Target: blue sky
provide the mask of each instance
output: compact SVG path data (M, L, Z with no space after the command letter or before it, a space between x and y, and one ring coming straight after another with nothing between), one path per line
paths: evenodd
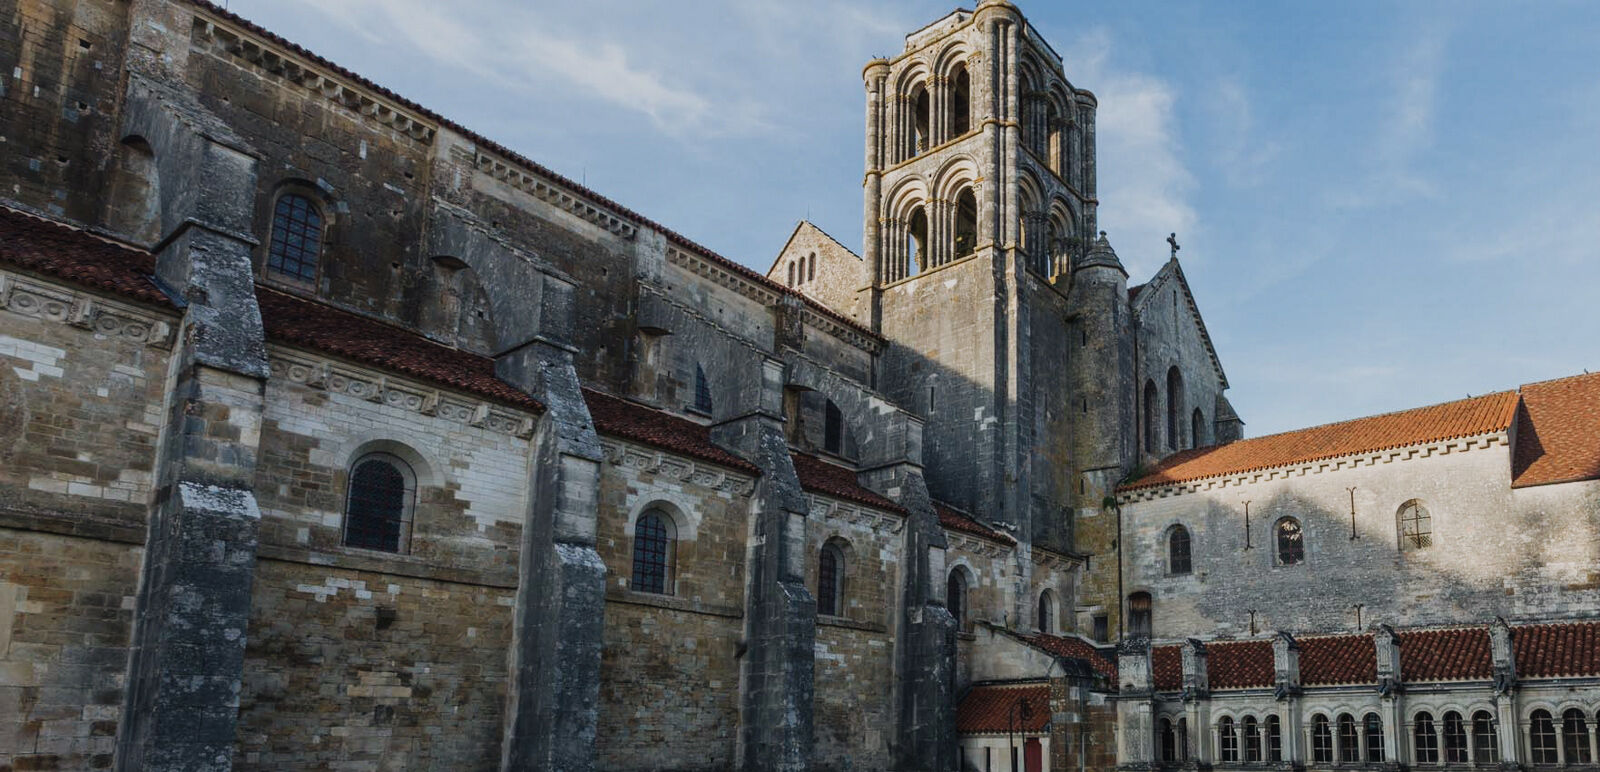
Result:
M1478 394L1600 367L1600 4L1579 0L1530 3L1426 2L1244 3L1020 0L1021 9L1064 56L1069 80L1099 96L1100 222L1138 283L1166 259L1165 235L1178 231L1182 261L1232 384L1230 397L1255 435ZM808 217L852 248L860 247L864 61L901 51L903 35L953 8L942 2L819 0L696 0L690 3L373 0L230 0L232 10L463 123L747 265L764 271L797 220Z

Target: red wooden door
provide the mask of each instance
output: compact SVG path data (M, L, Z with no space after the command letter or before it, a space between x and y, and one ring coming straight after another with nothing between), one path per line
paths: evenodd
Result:
M1024 762L1025 772L1042 772L1043 768L1042 749L1041 741L1036 738L1030 738L1026 740L1024 751Z

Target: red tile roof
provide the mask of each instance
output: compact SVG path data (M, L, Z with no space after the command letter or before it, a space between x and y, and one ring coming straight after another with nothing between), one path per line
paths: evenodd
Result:
M597 431L601 433L650 445L752 474L760 474L755 465L724 450L711 441L709 427L669 413L585 388L584 395Z
M1297 639L1300 651L1299 661L1301 683L1308 686L1314 685L1364 684L1376 682L1376 659L1374 639L1370 634L1306 637Z
M939 517L941 526L948 529L980 536L1006 544L1016 544L1015 538L981 523L970 515L941 502L933 501L933 506Z
M1407 631L1399 633L1401 660L1401 672L1405 682L1414 682L1461 680L1486 680L1492 678L1492 653L1488 629L1480 627Z
M148 303L171 307L172 303L153 281L154 259L148 252L98 237L86 231L0 206L0 261L28 270Z
M257 285L257 294L267 338L271 341L306 347L490 398L503 403L541 412L544 408L537 400L496 377L492 358L444 346L403 328L264 286Z
M803 488L814 493L819 493L899 513L906 513L905 508L889 499L860 485L854 470L821 459L817 457L796 452L791 454L794 466Z
M1566 378L1524 385L1521 390L1522 404L1519 408L1513 463L1513 488L1600 478L1600 408L1600 374L1585 374Z
M1254 688L1273 686L1275 670L1272 646L1268 640L1255 641L1215 642L1208 644L1208 671L1210 687L1216 689Z
M981 685L972 687L962 699L958 707L956 719L958 731L962 733L1001 733L1013 730L1035 733L1042 732L1049 726L1050 716L1048 684L1028 684L1024 685ZM1025 720L1018 719L1014 725L1011 720L1020 716L1016 707L1019 699L1029 707L1029 717Z
M1517 626L1512 628L1514 653L1518 678L1547 678L1600 675L1600 622L1580 622L1576 623L1557 623Z
M1182 654L1180 646L1161 646L1152 648L1151 656L1152 664L1152 676L1155 689L1159 691L1177 691L1183 689L1182 668Z
M262 27L227 9L206 0L189 0L195 5L281 47L289 50L406 108L457 133L516 164L523 166L635 222L660 232L675 245L706 258L773 292L797 297L813 310L875 340L883 340L881 335L809 298L711 250L664 226L452 120L445 117Z
M1042 650L1059 657L1068 657L1086 660L1095 672L1114 682L1117 675L1115 662L1102 655L1094 646L1081 638L1070 636L1059 636L1041 633L1027 635L1017 635L1020 639Z
M1517 392L1507 391L1442 404L1374 416L1204 448L1181 451L1159 463L1144 476L1118 488L1125 491L1258 470L1502 431L1510 427L1517 403Z

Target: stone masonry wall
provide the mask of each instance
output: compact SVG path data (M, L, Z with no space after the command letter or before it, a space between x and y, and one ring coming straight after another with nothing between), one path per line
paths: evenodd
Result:
M1600 600L1600 579L1594 570L1600 551L1600 483L1586 482L1513 490L1504 435L1487 435L1494 443L1458 441L1422 451L1404 450L1376 454L1374 463L1342 464L1321 470L1124 503L1129 592L1151 592L1155 636L1164 640L1203 635L1249 635L1251 610L1255 610L1257 631L1280 629L1301 633L1358 630L1355 604L1361 604L1361 628L1383 622L1397 627L1479 621L1501 614L1510 620L1568 618L1591 614ZM1421 551L1400 551L1397 518L1401 504L1419 498L1431 516L1433 546ZM1298 517L1304 529L1305 562L1278 566L1271 528L1281 516ZM1174 576L1168 571L1165 535L1179 522L1192 531L1193 573ZM1250 501L1251 549L1245 550L1244 501ZM1351 537L1351 486L1354 490L1355 536Z
M170 343L172 326L163 315L15 274L0 272L0 443L0 516L42 518L83 533L107 529L142 539Z
M0 769L81 770L110 768L122 707L133 607L142 550L138 545L0 528Z
M737 643L742 635L750 477L610 439L605 441L608 463L602 466L597 549L608 567L597 752L599 768L610 770L721 769L733 766L739 727L739 672ZM677 535L672 594L660 595L631 591L633 526L640 514L652 507L670 517Z
M819 615L815 644L815 749L817 770L888 769L891 763L890 746L896 719L894 644L902 572L904 515L873 510L826 497L811 495L814 524L808 533L806 573L808 588L817 593L821 550L830 543L838 547L844 558L842 589L843 607L836 616Z
M498 768L514 595L514 587L490 587L262 559L255 578L235 762L238 770L316 769L345 770L437 768L490 771Z

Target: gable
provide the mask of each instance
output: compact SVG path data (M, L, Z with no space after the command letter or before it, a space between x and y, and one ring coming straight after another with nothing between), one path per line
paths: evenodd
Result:
M1229 388L1228 380L1193 294L1176 257L1169 260L1146 284L1136 286L1129 289L1129 302L1136 317L1141 316L1157 298L1166 296L1162 290L1170 283L1174 283L1208 355L1222 390Z

